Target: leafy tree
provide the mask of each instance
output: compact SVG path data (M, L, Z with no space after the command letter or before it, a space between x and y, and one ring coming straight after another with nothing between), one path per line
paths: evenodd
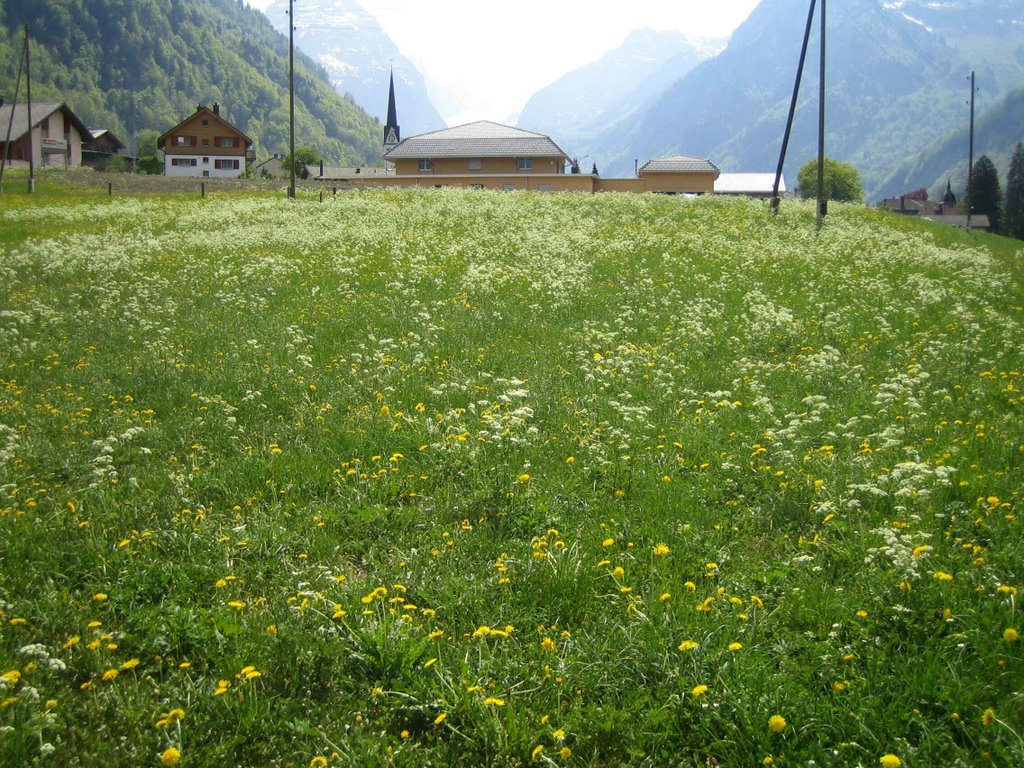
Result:
M1013 238L1024 240L1024 143L1018 141L1012 155L1006 181L1005 208L1005 216L1003 224L1003 230L1006 235Z
M860 202L863 198L863 186L858 169L853 165L830 158L826 156L824 160L824 191L826 199L844 202ZM802 199L817 199L817 159L815 158L804 164L798 171L798 191Z
M159 158L158 144L159 134L157 131L148 129L139 132L136 137L136 152L139 157L150 157Z
M108 163L105 170L114 173L114 172L119 173L126 172L129 168L129 164L127 158L123 155L117 154L112 157Z
M999 184L998 173L994 164L987 155L983 155L975 162L971 176L969 205L972 213L988 216L991 231L999 231L1002 192Z
M314 148L306 146L297 146L295 150L295 173L298 178L308 178L308 174L307 165L318 165L322 160L321 156ZM286 174L290 173L291 161L290 155L286 153L281 161L282 171Z

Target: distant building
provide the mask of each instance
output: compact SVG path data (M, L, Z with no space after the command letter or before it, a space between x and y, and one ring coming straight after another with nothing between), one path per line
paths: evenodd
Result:
M104 170L113 158L118 155L126 148L124 143L114 134L106 129L91 129L91 139L82 144L82 164L97 170ZM134 158L126 157L129 163L134 163Z
M394 88L393 70L390 77L386 124L384 128L384 153L386 154L396 147L400 142L400 128L397 121L397 112Z
M723 195L744 196L768 199L772 197L775 178L775 173L721 173L714 183L714 194ZM783 195L787 192L784 177L780 177L779 194Z
M164 151L164 175L222 178L238 177L245 171L252 140L220 115L219 105L215 103L211 109L199 104L197 111L158 138L158 147Z
M963 229L967 228L967 215L955 212L956 198L947 182L947 191L942 202L925 200L907 195L883 200L878 206L898 214L913 216ZM988 216L983 214L972 214L971 219L971 230L978 231L987 231L991 228Z
M89 130L67 105L62 103L32 103L31 118L26 104L4 104L0 101L0 152L5 153L8 167L29 167L29 144L31 143L33 165L38 168L73 168L82 166L82 144L92 138ZM9 124L11 128L9 142L7 136Z

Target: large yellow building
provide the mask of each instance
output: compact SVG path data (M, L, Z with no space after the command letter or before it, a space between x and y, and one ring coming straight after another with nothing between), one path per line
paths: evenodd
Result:
M604 191L697 194L713 193L719 169L704 158L677 156L651 160L641 167L634 178L604 178L596 173L584 173L549 136L489 121L479 121L414 136L400 140L392 89L389 94L388 123L384 128L385 148L383 158L390 171L385 174L345 174L344 180L366 184L396 186L454 186L509 190L600 192Z

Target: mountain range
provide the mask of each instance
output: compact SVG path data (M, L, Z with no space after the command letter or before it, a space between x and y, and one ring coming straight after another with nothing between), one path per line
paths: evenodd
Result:
M131 136L147 128L161 134L195 111L197 103L220 103L223 115L253 139L258 156L281 151L288 145L288 43L261 13L233 0L0 0L0 96L13 101L23 26L31 28L34 99L65 102L92 128L108 128L132 146ZM383 131L377 121L349 100L335 93L321 67L300 53L296 58L296 142L313 146L330 162L353 165L379 161Z
M359 106L382 122L386 120L389 77L393 71L397 104L401 105L400 122L404 136L445 128L445 122L428 95L423 76L411 61L403 56L393 41L381 28L377 20L353 0L303 0L294 4L295 22L295 45L322 66L337 93L350 96ZM264 12L277 29L285 35L288 31L288 0L275 0Z
M1013 107L997 98L1024 82L1024 29L1019 0L847 0L829 5L827 31L826 152L860 167L869 198L899 193L907 178L895 178L894 172L967 123L968 74L977 68L985 99L979 99L979 114ZM620 50L564 78L535 96L530 104L551 104L547 111L524 112L519 125L566 128L564 143L569 154L591 154L606 175L629 174L637 161L673 153L707 156L725 171L771 171L776 167L808 9L808 0L763 0L717 55L703 56L649 89L650 69L634 68L634 89L610 87L599 108L582 110L568 96L583 81L602 91L601 72L608 72L608 63L643 60L644 36L632 36ZM818 24L815 20L785 172L793 180L798 166L815 154L817 141ZM561 124L552 118L560 92L565 108ZM650 60L666 60L658 41L651 44ZM938 175L911 184L937 183ZM993 123L1012 123L1012 113ZM678 52L687 54L684 44L676 42Z
M582 155L588 153L588 143L610 122L626 119L700 63L718 54L725 46L726 40L690 39L681 33L644 28L631 32L622 44L592 63L566 74L532 96L519 115L518 125L523 128L550 134Z

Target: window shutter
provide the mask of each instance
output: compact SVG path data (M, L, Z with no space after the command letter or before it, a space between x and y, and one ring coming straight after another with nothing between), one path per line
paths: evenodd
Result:
M198 141L198 137L194 135L190 137L191 142L191 146L197 146Z
M240 146L240 138L236 135L233 139L233 147L237 148L238 147Z

